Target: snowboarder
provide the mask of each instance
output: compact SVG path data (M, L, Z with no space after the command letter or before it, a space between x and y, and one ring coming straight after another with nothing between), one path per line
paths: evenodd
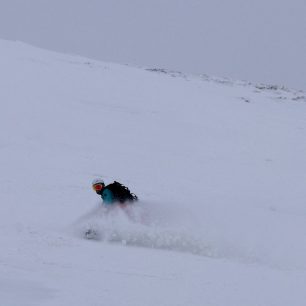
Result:
M100 195L103 200L104 205L112 205L117 203L122 204L132 203L133 202L138 200L137 196L135 194L131 193L129 189L123 185L118 182L114 181L114 182L106 186L103 180L99 178L96 178L92 183L92 187L95 192L99 195Z

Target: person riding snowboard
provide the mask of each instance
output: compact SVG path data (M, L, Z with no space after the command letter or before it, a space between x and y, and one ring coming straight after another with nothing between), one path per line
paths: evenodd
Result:
M138 198L135 194L131 193L129 189L125 186L115 181L112 183L106 186L103 180L99 178L96 178L92 183L92 187L95 192L99 195L100 195L102 199L104 204L109 205L110 205L117 203L122 204L130 203L134 202L138 200Z

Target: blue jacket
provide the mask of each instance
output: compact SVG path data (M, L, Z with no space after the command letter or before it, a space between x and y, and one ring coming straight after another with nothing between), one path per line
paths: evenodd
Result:
M102 192L101 196L103 200L103 203L107 205L110 205L114 203L115 199L113 192L109 189L108 188L104 188Z

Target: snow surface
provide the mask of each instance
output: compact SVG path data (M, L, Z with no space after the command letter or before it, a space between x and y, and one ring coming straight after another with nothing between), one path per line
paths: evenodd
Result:
M287 306L305 306L306 262L306 159L306 94L281 87L200 76L195 76L161 70L130 67L49 52L16 42L0 41L0 160L1 166L0 191L0 304L6 306L19 305L132 305ZM107 183L117 180L128 186L141 200L136 206L122 210L117 208L107 212L91 188L91 179L101 175ZM82 236L89 227L99 232L98 240L87 240Z

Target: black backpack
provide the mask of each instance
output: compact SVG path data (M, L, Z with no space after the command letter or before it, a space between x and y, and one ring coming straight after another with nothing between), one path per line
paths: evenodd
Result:
M138 198L135 194L131 193L129 189L127 187L116 181L112 182L114 183L109 184L106 188L110 190L113 194L115 199L115 201L120 201L118 202L122 203L129 201L131 202L133 201L137 201L138 199Z

